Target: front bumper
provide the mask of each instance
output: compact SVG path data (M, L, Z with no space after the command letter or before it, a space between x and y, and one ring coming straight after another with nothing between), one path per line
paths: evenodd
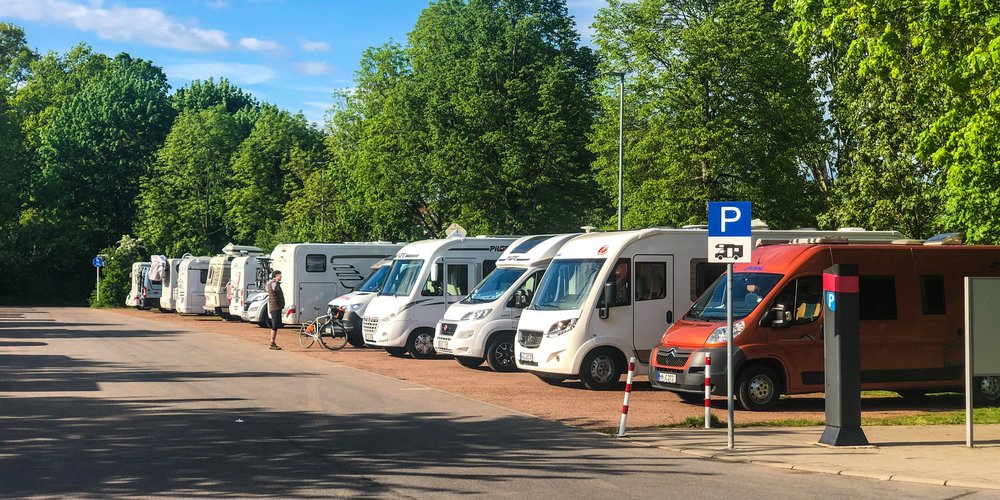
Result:
M726 348L686 349L667 347L660 345L652 352L649 367L649 381L654 388L675 392L704 393L705 381L705 361L707 353L711 355L711 394L727 395L727 377ZM735 366L739 367L744 358L742 352L737 348L734 352Z

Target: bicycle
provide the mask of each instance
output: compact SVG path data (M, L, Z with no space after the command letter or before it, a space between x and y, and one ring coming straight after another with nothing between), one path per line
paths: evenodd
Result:
M334 309L333 315L317 315L316 319L311 321L307 321L300 326L299 337L300 345L304 348L308 349L318 340L321 345L328 350L335 351L342 349L347 343L346 331L340 323L343 317L343 311L339 309Z

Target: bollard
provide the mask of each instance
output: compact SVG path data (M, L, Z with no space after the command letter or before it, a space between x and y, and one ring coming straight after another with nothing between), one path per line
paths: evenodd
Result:
M826 427L819 442L830 446L864 446L869 444L861 426L860 335L860 309L859 292L860 286L858 264L836 264L824 270L823 278L824 300L824 370Z
M624 437L629 404L630 395L634 376L636 359L635 357L631 357L629 363L629 368L625 390L624 400L621 412L621 417L619 431L617 437Z
M710 419L711 399L711 377L710 373L711 361L711 357L710 353L706 353L705 364L705 381L704 398L705 416L704 429L710 429L711 427Z

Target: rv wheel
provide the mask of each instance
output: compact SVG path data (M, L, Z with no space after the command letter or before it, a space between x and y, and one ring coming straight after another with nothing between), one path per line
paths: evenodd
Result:
M385 349L388 354L394 357L403 357L407 352L406 348L402 347L386 347Z
M486 359L481 357L476 357L456 356L455 359L463 366L469 368L476 368L480 366Z
M406 349L415 359L427 359L436 356L436 352L433 346L434 332L432 329L418 329L411 333L407 342Z
M679 392L674 393L684 402L690 404L696 404L703 405L705 398L703 393Z
M539 379L549 385L558 386L567 379L563 377L552 376L548 375L544 375L537 373L532 373Z
M742 408L751 411L765 411L773 409L779 399L781 390L780 380L774 370L763 365L755 364L747 367L740 372L736 382L737 398Z
M510 372L517 371L517 367L514 359L514 334L511 332L496 334L490 341L487 347L487 354L486 359L490 367L497 372Z
M580 372L580 379L589 390L609 390L618 387L623 370L621 356L615 351L608 349L597 349L587 354L583 361Z
M975 402L977 406L992 407L1000 405L1000 377L996 376L988 376L984 377L978 377L974 379L973 388Z

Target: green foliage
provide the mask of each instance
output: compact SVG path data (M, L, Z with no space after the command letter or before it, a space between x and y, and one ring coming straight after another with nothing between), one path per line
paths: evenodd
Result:
M150 254L142 239L136 239L124 234L115 245L101 250L100 255L105 256L105 266L101 269L100 288L100 296L98 296L96 288L90 295L90 307L123 307L126 297L131 289L131 269L134 262L148 261Z
M242 139L238 124L222 104L205 109L190 109L181 112L172 126L163 146L158 152L150 174L143 178L139 201L140 211L138 234L159 252L169 255L178 255L187 252L197 255L213 254L229 240L230 232L226 219L226 193L232 184L233 171L230 167L230 159Z
M820 185L823 179L811 166L822 132L822 117L807 65L797 60L785 38L783 16L762 0L723 0L703 3L684 0L642 0L635 2L613 1L597 14L595 40L604 59L602 70L628 71L626 93L625 228L704 222L706 201L745 199L754 202L754 215L779 228L815 224L814 215L821 204ZM591 148L599 155L594 166L602 186L609 196L617 197L618 155L618 84L618 78L605 78L602 114L592 134Z

